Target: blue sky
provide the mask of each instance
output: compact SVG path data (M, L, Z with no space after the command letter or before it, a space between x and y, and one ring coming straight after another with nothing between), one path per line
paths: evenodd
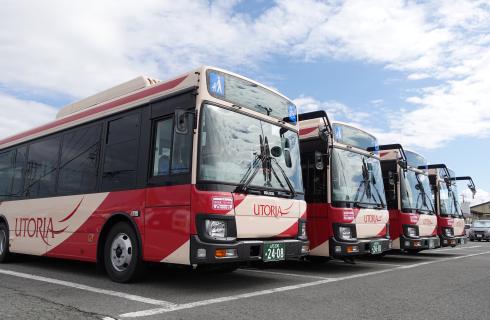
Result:
M203 64L220 66L242 74L276 88L295 101L302 110L326 109L333 118L354 123L377 135L382 143L400 143L423 154L432 162L443 162L454 168L457 174L472 176L480 189L475 202L490 200L490 172L486 167L490 144L490 0L426 1L381 0L374 2L355 0L337 1L292 0L284 1L245 1L203 0L185 1L143 0L138 2L89 0L78 3L55 0L39 3L6 0L0 13L0 136L4 137L51 120L59 107L142 74L165 79Z

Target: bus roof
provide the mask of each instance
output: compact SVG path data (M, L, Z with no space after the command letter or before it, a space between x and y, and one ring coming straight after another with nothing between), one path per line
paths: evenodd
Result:
M76 102L70 104L60 109L56 115L56 119L59 119L74 113L76 113L99 104L128 94L153 85L162 81L144 76L140 76L133 79L93 95Z
M54 121L0 140L0 150L27 141L51 134L71 127L139 106L161 96L195 86L199 85L198 80L199 74L204 74L207 69L211 69L229 74L256 84L284 98L289 101L292 101L280 93L276 90L259 83L255 81L226 70L209 66L203 66L166 81L162 81L145 76L141 76L73 103L62 108L58 113Z

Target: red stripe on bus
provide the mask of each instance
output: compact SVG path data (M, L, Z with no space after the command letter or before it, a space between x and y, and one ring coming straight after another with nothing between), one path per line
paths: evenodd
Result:
M63 219L59 221L60 223L64 222L68 220L76 213L80 206L83 201L83 197L78 204L72 212Z
M78 113L52 122L16 135L12 136L0 141L0 146L44 131L61 125L87 117L91 115L112 109L124 104L135 101L154 94L171 89L179 85L187 76L185 76L173 80L134 94L128 96L117 100L94 108L90 108L84 111Z
M300 135L305 135L310 133L318 129L315 127L310 128L300 129Z

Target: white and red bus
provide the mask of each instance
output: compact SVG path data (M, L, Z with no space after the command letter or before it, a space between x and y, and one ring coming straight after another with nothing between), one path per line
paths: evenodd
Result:
M359 255L366 254L380 254L391 249L391 242L389 238L389 216L386 205L380 161L377 151L370 152L366 149L377 145L377 139L368 133L350 125L338 122L331 123L323 110L299 115L303 180L305 184L305 199L307 203L308 237L310 241L310 256L312 260L324 261L330 258L340 258L348 261Z
M433 164L428 166L434 201L438 218L438 234L441 240L441 246L445 247L450 246L454 247L461 244L465 244L467 240L465 232L465 224L462 210L458 198L458 193L456 184L456 180L467 180L466 177L456 177L453 171L449 169L443 164ZM470 177L471 183L469 187L473 193L476 193L476 189Z
M306 208L303 195L296 107L291 101L279 93L247 78L216 68L202 67L171 80L163 82L141 77L63 108L55 121L0 141L0 261L5 261L10 252L97 262L102 264L113 281L128 282L137 275L145 261L197 266L204 265L226 266L231 270L239 262L297 259L308 253L305 222Z
M422 250L440 247L440 240L437 233L437 218L434 207L428 173L420 168L425 167L427 163L426 159L413 151L406 150L399 144L392 144L379 146L386 198L390 216L390 235L393 242L393 249L409 252L418 252Z

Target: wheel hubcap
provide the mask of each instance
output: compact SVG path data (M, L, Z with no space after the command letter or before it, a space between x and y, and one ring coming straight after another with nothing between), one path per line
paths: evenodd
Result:
M7 240L6 234L4 230L0 230L0 255L2 255L3 254L6 247L6 238Z
M122 272L126 270L129 266L131 262L133 250L132 249L132 244L130 238L124 233L119 233L113 240L111 246L111 261L113 266L117 271Z

